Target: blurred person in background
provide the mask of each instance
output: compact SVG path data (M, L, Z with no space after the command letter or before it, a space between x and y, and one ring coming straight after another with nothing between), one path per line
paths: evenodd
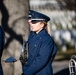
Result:
M1 63L1 59L3 51L4 45L5 36L3 28L2 28L0 24L0 75L3 75L3 72Z
M47 26L47 22L50 21L50 18L47 16L41 13L37 12L33 10L29 10L29 15L28 22L30 26L31 32L30 30L30 34L28 40L28 55L27 64L22 63L22 68L23 74L21 75L53 75L52 63L55 56L57 52L57 47L54 41L50 35L48 33Z

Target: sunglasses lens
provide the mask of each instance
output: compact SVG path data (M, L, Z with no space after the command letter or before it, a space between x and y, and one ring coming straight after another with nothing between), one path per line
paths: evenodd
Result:
M32 24L34 24L40 21L36 20L32 20L32 22L31 20Z

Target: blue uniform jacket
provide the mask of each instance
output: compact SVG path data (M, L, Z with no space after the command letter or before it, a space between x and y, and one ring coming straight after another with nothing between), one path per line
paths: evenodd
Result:
M28 46L29 44L28 49L28 66L22 65L22 68L24 75L52 75L53 73L52 66L52 62L55 56L57 51L57 47L51 36L49 35L45 29L44 29L41 31L37 34L36 34L33 32L30 33L28 41Z
M0 75L3 75L3 72L1 62L1 58L3 50L4 42L4 37L5 39L4 35L5 37L3 29L0 25Z

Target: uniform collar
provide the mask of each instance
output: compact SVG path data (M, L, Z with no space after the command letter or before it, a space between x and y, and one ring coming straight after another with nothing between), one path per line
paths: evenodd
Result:
M47 33L46 29L41 30L37 35L39 38L40 38L46 34L47 34Z
M37 35L36 33L32 31L33 36L40 36L40 37L46 34L47 33L46 29L42 29Z
M41 36L45 34L46 33L46 29L42 29L37 35L40 35Z
M46 32L46 29L43 29L37 34L36 33L32 31L33 35L42 35Z
M31 37L35 36L36 37L40 39L42 38L42 35L43 37L46 33L47 35L47 33L46 29L42 29L37 35L36 33L32 31L32 36Z

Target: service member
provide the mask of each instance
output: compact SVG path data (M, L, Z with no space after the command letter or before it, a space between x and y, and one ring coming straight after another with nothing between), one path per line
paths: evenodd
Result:
M28 64L22 64L22 67L23 75L53 75L52 63L55 56L57 52L57 47L54 41L50 35L48 33L46 29L47 27L47 22L50 21L50 18L47 16L41 13L37 12L33 10L29 10L29 17L28 22L30 26L31 32L30 30L30 34L28 40Z
M3 72L1 63L1 59L4 46L5 35L4 32L3 28L2 28L0 24L0 75L3 75Z

